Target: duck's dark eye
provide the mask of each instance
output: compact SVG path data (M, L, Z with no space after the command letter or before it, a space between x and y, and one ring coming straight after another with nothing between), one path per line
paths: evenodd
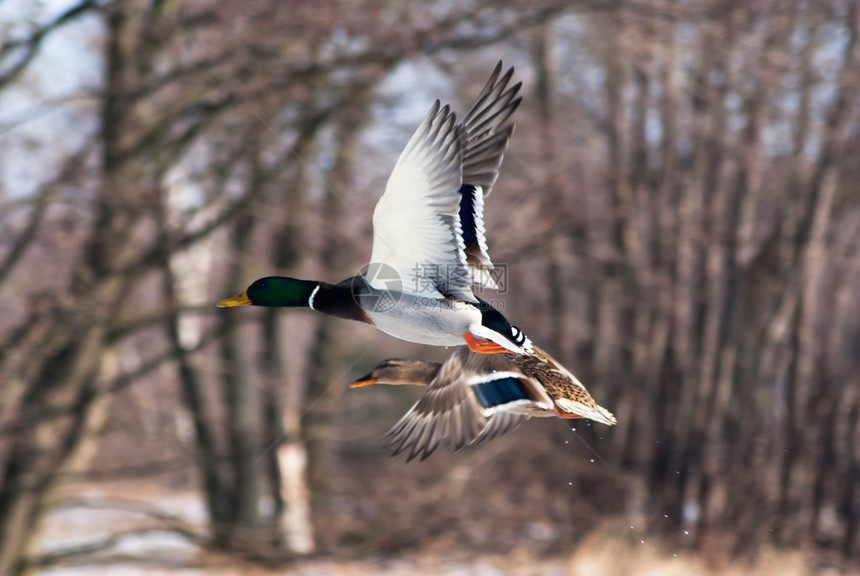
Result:
M263 289L267 287L267 283L265 281L261 281L257 283L257 287Z

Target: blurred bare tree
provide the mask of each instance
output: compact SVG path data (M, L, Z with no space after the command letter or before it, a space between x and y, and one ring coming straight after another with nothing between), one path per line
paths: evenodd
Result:
M193 541L254 561L277 561L358 541L381 548L414 545L442 531L515 509L528 485L531 514L559 527L560 539L583 535L588 519L617 514L656 534L719 558L754 553L764 544L835 550L845 559L860 560L860 304L860 196L857 191L860 115L857 3L702 0L597 3L548 0L501 8L482 0L409 6L370 0L351 2L86 0L54 15L7 27L0 43L0 102L38 86L39 56L50 39L83 22L92 25L101 73L98 85L61 103L44 98L37 110L69 109L93 127L75 140L44 133L35 157L47 159L36 182L17 190L1 179L0 414L0 574L18 574L63 557L39 555L38 534L57 488L76 475L127 465L192 477L207 506L208 534L174 524ZM430 105L432 85L455 86L447 95L462 111L500 56L515 63L529 90L487 219L495 262L509 264L507 315L574 370L620 421L613 432L578 431L608 462L603 477L558 454L568 430L533 426L496 443L513 447L507 461L490 445L454 461L458 474L444 475L444 464L382 463L369 437L349 438L341 413L373 402L342 396L348 379L388 353L388 347L362 352L367 333L334 320L272 310L216 311L211 304L268 272L336 280L354 272L369 252L369 215L409 128L393 136L392 91ZM163 400L172 428L158 450L108 451L109 426L129 410L129 393ZM0 132L26 135L28 121L1 115ZM456 477L494 495L477 505ZM401 78L417 68L437 75L408 87ZM572 473L584 479L557 499L558 486ZM0 154L19 154L24 143L0 140ZM136 430L124 442L146 446L151 432ZM372 428L381 418L372 412L355 427Z

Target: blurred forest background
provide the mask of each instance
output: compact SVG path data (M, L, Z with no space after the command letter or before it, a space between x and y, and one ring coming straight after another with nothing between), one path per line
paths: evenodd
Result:
M0 0L0 575L119 562L192 566L215 554L220 568L233 563L290 569L301 557L389 558L427 549L438 555L516 554L526 573L548 557L567 563L574 551L619 542L702 559L711 567L760 559L767 551L804 552L794 569L854 570L860 563L860 65L858 3L851 0L562 0L438 2L222 0ZM387 356L443 360L447 351L403 343L367 327L298 310L216 309L214 303L269 273L336 281L355 273L370 257L371 212L400 150L437 96L465 113L498 60L516 67L526 93L501 176L485 208L493 261L508 268L501 306L509 318L577 374L620 422L614 430L581 421L532 421L492 443L408 465L380 450L379 439L421 391L386 387L349 390L347 384ZM128 542L148 534L175 537L195 554L141 552ZM600 574L626 573L619 553ZM112 525L108 510L132 515ZM56 535L64 517L75 534Z

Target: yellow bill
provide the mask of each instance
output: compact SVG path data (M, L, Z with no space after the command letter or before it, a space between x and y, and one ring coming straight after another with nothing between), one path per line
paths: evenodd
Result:
M223 300L216 305L219 307L227 307L242 306L251 305L251 301L247 295L245 291L239 295L235 297Z

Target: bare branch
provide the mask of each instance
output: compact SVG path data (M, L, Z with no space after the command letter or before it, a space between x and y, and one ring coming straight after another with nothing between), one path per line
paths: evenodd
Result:
M48 208L56 193L63 187L74 183L77 176L83 165L83 161L89 154L94 144L92 140L83 146L80 150L65 161L59 173L55 178L41 186L35 197L28 222L24 229L18 236L5 256L0 263L0 286L4 282L34 240Z
M21 74L38 54L45 38L50 32L71 22L95 9L100 8L100 4L95 0L85 0L71 7L61 14L54 20L32 32L27 38L16 40L9 40L0 45L0 63L20 49L25 53L5 72L0 75L0 89L12 82Z

